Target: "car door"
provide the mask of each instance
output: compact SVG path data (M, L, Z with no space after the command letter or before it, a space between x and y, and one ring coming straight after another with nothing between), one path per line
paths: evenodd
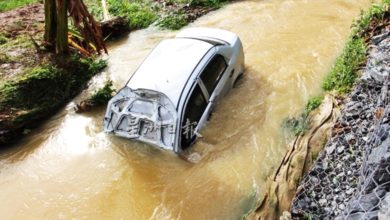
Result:
M211 104L215 103L217 101L223 86L218 86L220 82L221 84L226 83L222 81L221 81L227 68L227 64L224 56L220 54L215 54L210 60L210 61L203 70L200 75L200 83L202 87L205 91L204 91L209 98L208 102L212 102Z
M219 54L215 54L210 60L205 67L201 72L196 82L195 87L192 91L185 108L181 124L181 146L183 150L190 146L195 140L196 136L204 125L214 107L216 100L218 96L218 90L217 88L226 69L227 65L224 57Z
M204 114L207 107L207 99L204 93L199 84L200 83L195 83L194 88L189 96L188 100L183 112L183 116L181 120L181 127L180 131L181 141L180 140L181 148L184 150L190 146L194 142L196 138L196 130L199 125L199 123Z

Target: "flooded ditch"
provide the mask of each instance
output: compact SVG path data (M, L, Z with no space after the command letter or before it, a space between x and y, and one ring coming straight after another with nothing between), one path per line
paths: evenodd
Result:
M55 218L100 219L106 218L123 219L238 219L252 207L256 200L264 196L264 184L267 178L275 172L287 149L288 138L283 135L281 124L286 117L298 114L309 98L321 92L321 82L344 45L353 20L361 10L368 7L371 1L367 0L346 1L342 0L266 0L262 1L240 1L226 6L199 19L189 26L201 26L222 28L238 33L243 42L246 59L246 72L241 84L229 94L218 107L202 133L203 137L194 147L193 151L200 155L196 163L190 163L170 153L154 149L150 146L106 135L102 130L102 121L105 109L101 108L85 114L76 114L73 109L75 103L83 98L89 91L83 93L61 111L13 147L0 155L0 197L3 204L0 208L3 219L44 218L51 219ZM94 80L92 87L107 78L112 79L117 89L123 86L137 67L156 44L163 39L173 37L176 33L150 28L132 33L128 37L110 46L109 68Z

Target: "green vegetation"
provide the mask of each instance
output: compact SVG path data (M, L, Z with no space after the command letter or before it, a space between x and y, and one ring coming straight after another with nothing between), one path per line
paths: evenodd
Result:
M390 0L385 0L379 4L373 4L371 8L365 13L362 12L360 19L354 22L352 28L352 32L347 42L341 55L336 60L334 65L325 79L322 86L325 91L334 91L340 94L344 94L350 91L354 83L358 76L359 67L365 62L366 56L366 42L365 44L366 33L373 21L382 21L390 3ZM323 97L314 97L309 100L302 114L297 117L289 118L283 122L283 126L296 136L307 130L309 121L308 117L310 112L315 109L321 104Z
M303 220L312 220L313 218L313 216L309 213L305 213L303 217Z
M103 12L101 4L101 0L83 0L83 1L86 5L88 9L88 10L93 16L97 21L102 21L103 19Z
M318 96L314 97L310 99L309 100L305 107L304 113L307 114L308 114L312 111L320 106L324 98L323 96Z
M39 0L0 0L0 12L3 12L11 10L28 4L35 3Z
M310 112L314 110L320 106L322 102L324 97L322 96L317 96L310 99L309 100L306 105L303 113L297 117L288 118L283 122L283 126L295 136L296 136L302 133L308 129L309 123L309 116Z
M360 17L352 26L352 36L357 36L355 35L361 36L363 35L365 31L369 28L370 22L374 20L374 19L383 20L386 9L390 3L390 0L383 0L383 2L379 4L373 4L367 12L362 11Z
M188 18L188 16L183 13L174 13L164 17L159 21L157 25L160 27L169 29L173 30L177 30L185 26L189 23Z
M113 87L112 81L110 80L105 83L104 87L99 89L90 96L87 100L87 102L93 106L97 106L105 104L113 97L113 92L114 94L115 90Z
M2 33L0 33L0 45L2 45L8 42L8 38Z
M152 10L152 8L146 3L148 2L143 3L143 1L138 1L132 2L125 0L108 0L109 12L117 16L125 16L129 20L129 24L131 29L139 29L148 27L152 23L157 20L157 16L156 11Z
M188 5L189 8L194 8L199 7L211 10L214 10L219 8L228 0L172 0L167 2L170 4L178 5L178 9L173 11L167 15L158 20L157 25L162 28L166 29L177 30L185 26L190 22L191 22L191 10L187 11L181 9L183 5Z
M15 126L28 120L34 120L43 116L42 114L50 112L61 106L64 102L78 93L89 80L94 75L101 69L106 66L106 62L102 60L96 61L91 58L81 58L73 56L60 66L48 65L37 67L29 70L21 77L12 81L2 82L0 88L0 111L8 111L10 110L19 112L13 121ZM66 66L72 66L71 70L65 69Z
M192 6L199 6L208 7L216 9L221 7L223 3L227 2L229 0L189 0L188 3Z
M145 28L157 21L157 26L163 28L177 30L191 22L196 16L190 9L199 8L213 10L221 7L228 0L166 0L164 5L158 2L149 0L145 1L136 0L132 1L124 0L108 0L108 9L111 14L115 16L122 16L127 18L131 29L138 29ZM102 13L93 5L97 5L92 2L96 0L87 0L88 4L93 6L91 10L93 14L97 14Z
M350 39L347 43L345 48L340 57L338 57L335 64L325 79L323 85L323 89L329 91L334 90L342 94L350 91L351 88L357 77L357 72L360 66L365 60L366 46L363 38L357 36Z
M325 79L323 83L323 89L327 91L335 91L341 94L344 94L350 91L357 77L357 72L359 68L365 61L366 48L365 39L365 33L373 20L383 20L385 12L387 8L390 3L390 0L385 0L380 4L373 4L371 8L365 13L362 12L361 16L359 20L355 21L352 27L352 32L341 55L337 59L333 67L330 72Z

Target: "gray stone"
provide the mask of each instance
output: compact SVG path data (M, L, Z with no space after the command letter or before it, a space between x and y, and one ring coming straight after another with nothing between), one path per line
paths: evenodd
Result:
M348 195L350 195L354 193L354 189L352 188L351 188L347 190L346 193Z
M340 145L337 149L337 153L339 154L342 154L344 152L345 148L342 144L341 147Z
M378 45L380 43L389 36L389 32L388 31L386 32L381 34L373 37L371 40L373 44Z
M323 198L324 199L321 199L318 201L321 206L325 206L327 204L327 200Z
M326 153L329 155L332 154L335 150L336 146L334 145L330 145L332 146L328 146L326 149Z

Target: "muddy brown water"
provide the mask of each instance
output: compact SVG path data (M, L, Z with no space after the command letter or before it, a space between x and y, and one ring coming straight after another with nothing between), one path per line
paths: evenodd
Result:
M370 0L266 0L262 1L242 1L230 4L196 21L192 26L217 27L237 32L243 41L246 58L246 71L242 83L229 94L217 108L211 120L202 132L204 137L194 146L192 159L195 163L185 161L171 154L145 145L106 135L102 130L102 119L105 109L98 109L86 114L76 114L73 109L74 103L83 98L106 79L111 78L118 89L123 86L132 73L150 51L160 40L174 36L174 32L160 31L152 28L132 33L129 37L110 46L109 68L93 80L91 88L83 93L59 113L30 134L17 145L0 156L0 211L2 219L205 219L238 219L250 209L257 200L263 197L265 181L275 170L286 150L287 140L281 131L281 123L286 117L298 114L310 97L321 92L320 84L346 41L353 18L357 16L361 9L369 7Z

